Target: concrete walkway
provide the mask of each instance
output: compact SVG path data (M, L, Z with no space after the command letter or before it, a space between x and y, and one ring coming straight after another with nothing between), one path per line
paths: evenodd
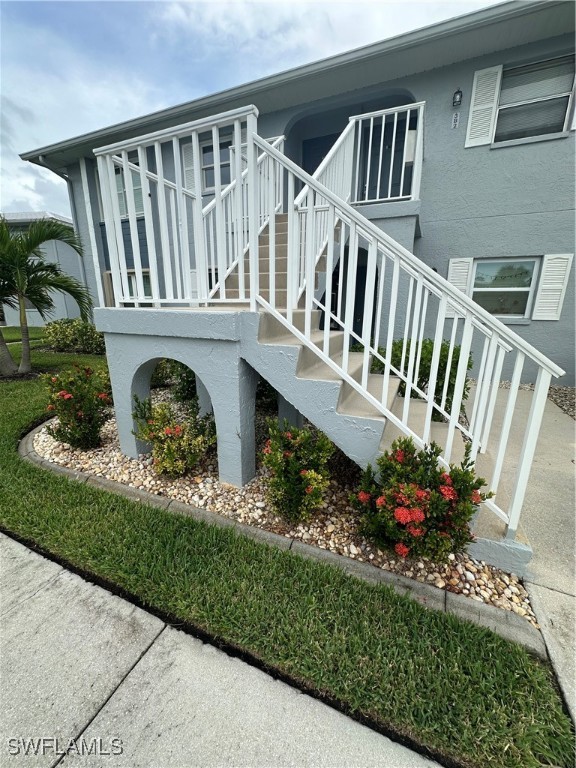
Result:
M75 575L0 534L0 642L0 765L5 766L62 766L66 768L137 768L200 768L238 766L301 766L423 768L437 765L254 668L168 626L155 617ZM64 755L72 740L72 750ZM24 754L26 739L29 755Z

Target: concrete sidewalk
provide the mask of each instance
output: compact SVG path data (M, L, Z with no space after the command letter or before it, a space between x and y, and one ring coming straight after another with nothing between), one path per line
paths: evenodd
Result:
M0 534L1 650L0 765L7 766L119 767L182 768L221 766L301 766L421 768L437 765L254 668L162 623L159 619L75 575ZM73 749L93 752L79 756ZM71 753L62 756L73 739ZM29 755L23 754L27 739Z

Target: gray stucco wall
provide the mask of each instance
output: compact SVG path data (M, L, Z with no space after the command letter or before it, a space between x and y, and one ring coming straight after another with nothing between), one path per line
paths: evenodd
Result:
M385 215L381 206L362 207L361 211L442 275L447 277L449 260L455 257L490 258L540 256L548 253L574 253L574 132L554 140L520 143L516 146L494 148L483 146L468 149L464 146L474 71L497 64L513 65L539 61L573 51L573 38L566 35L492 54L381 84L379 88L358 88L335 97L305 103L306 93L301 106L271 113L261 109L258 132L263 136L287 135L286 153L297 161L301 160L302 140L338 131L346 124L347 116L407 101L426 101L425 134L420 207L407 218L401 203L388 204ZM568 371L561 383L574 383L574 264L560 321L529 321L514 325L514 330ZM464 92L458 128L452 128L452 95L458 87ZM87 234L80 224L82 237L87 244ZM81 194L77 206L83 208ZM257 94L253 100L259 107ZM392 210L397 205L398 216Z

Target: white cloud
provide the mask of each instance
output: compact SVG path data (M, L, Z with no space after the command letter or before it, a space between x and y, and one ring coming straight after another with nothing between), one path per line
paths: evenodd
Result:
M294 0L290 3L269 1L234 0L230 1L190 0L186 2L168 2L158 9L159 26L156 34L190 50L191 55L199 62L209 54L213 56L213 63L225 71L232 60L228 75L238 83L240 78L254 77L323 58L384 39L492 4L499 0L462 0L458 2L434 2L423 0L357 0L353 2L335 2L331 0Z
M19 159L18 154L273 73L363 45L491 4L494 0L465 0L450 2L384 0L341 2L330 0L293 0L289 2L263 2L207 0L148 3L119 3L116 17L114 3L74 3L76 21L61 25L56 14L62 12L62 4L54 2L54 17L49 19L49 11L37 22L34 13L4 14L2 34L2 123L0 208L4 210L37 209L68 213L65 185L54 175ZM51 9L49 0L41 6Z
M46 30L16 26L9 36L3 34L2 141L0 160L2 175L0 205L2 210L52 210L67 214L69 210L64 182L52 173L20 160L19 153L72 137L167 106L171 103L157 84L119 69L107 68L105 62L86 58L67 41L65 35L56 37ZM50 60L45 60L42 52L50 51Z

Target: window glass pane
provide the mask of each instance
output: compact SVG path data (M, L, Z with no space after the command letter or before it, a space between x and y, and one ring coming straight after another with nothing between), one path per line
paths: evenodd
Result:
M533 261L504 262L500 261L482 261L477 263L474 284L474 288L489 288L493 289L510 288L529 288L532 280L535 264Z
M529 291L518 291L510 292L493 290L495 291L482 291L473 293L473 300L487 311L494 315L504 315L525 316L529 295Z
M202 166L211 165L214 163L214 158L213 145L205 146L201 147L202 155Z
M230 153L229 149L232 143L231 141L227 140L220 143L220 163L230 163Z
M213 188L215 183L214 168L208 168L203 171L203 185L205 189L209 188Z
M151 288L151 282L149 273L143 273L143 286L145 295L149 296L152 293Z
M512 104L527 100L546 97L571 92L574 78L574 56L567 56L559 59L504 71L503 75L500 100L500 105Z
M511 108L501 109L498 114L495 138L496 142L554 133L563 131L569 96L563 98L548 100Z
M226 185L230 183L230 176L231 178L230 170L230 166L228 165L224 165L222 166L221 167L221 181L222 185Z

